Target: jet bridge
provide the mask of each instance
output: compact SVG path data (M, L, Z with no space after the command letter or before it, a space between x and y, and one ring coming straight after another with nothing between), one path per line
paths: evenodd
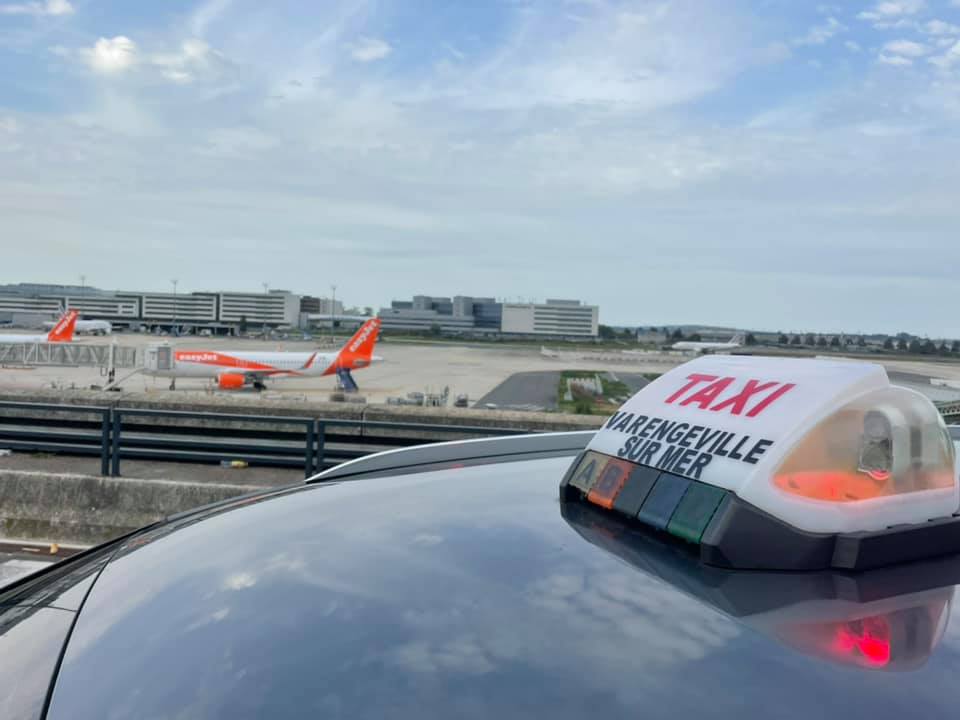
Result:
M21 343L5 344L0 341L0 367L44 366L93 367L120 369L131 369L139 367L137 347L129 347L116 344L102 345L67 343Z

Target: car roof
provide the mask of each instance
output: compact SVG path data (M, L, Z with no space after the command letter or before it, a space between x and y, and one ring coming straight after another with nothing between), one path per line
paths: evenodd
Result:
M700 572L692 554L647 534L631 535L592 511L561 504L557 488L576 451L458 467L316 484L238 500L143 531L124 541L89 592L64 654L49 708L48 718L161 717L485 717L732 717L761 710L775 717L945 715L955 709L955 676L960 669L960 631L945 623L954 589L931 570L901 594L894 579L880 578L867 594L848 591L861 581L825 573L782 578ZM924 607L943 604L930 650L903 672L882 672L830 661L789 634L811 626L840 602L846 617L889 611L901 596Z

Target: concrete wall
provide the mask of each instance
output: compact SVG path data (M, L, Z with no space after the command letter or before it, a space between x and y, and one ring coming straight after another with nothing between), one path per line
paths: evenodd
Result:
M36 541L55 541L65 544L89 545L99 543L177 513L207 504L250 493L260 489L246 485L177 482L162 480L119 479L69 474L56 474L1 470L0 475L0 538Z
M255 490L257 486L98 477L72 474L41 473L18 470L0 470L0 537L38 541L53 540L63 543L94 544L153 522L164 516ZM191 399L131 393L115 393L92 391L31 390L1 392L0 400L24 402L159 409L203 412L347 419L357 422L394 422L433 425L549 431L588 430L598 428L604 418L596 417L524 412L323 403L288 402L254 397ZM468 433L386 429L360 425L337 429L337 434L400 438L426 443L476 436ZM151 418L143 420L152 424L191 425L203 427L205 421ZM0 413L9 416L36 414L2 407ZM46 416L77 420L81 417L65 413L52 413ZM250 424L250 428L271 429L270 425ZM82 419L93 420L98 416L82 414ZM124 426L135 424L132 417ZM238 423L234 427L242 428L248 424Z

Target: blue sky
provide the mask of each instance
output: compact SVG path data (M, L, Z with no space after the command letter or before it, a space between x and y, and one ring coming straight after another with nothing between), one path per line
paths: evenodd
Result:
M183 289L283 287L322 295L333 282L347 303L376 306L415 293L492 295L508 298L576 297L601 305L601 321L617 324L709 323L785 330L898 331L960 338L960 315L953 304L960 252L960 0L893 0L822 3L773 0L550 1L327 0L323 2L0 0L0 281L76 282L81 273L100 287L167 289L175 276Z

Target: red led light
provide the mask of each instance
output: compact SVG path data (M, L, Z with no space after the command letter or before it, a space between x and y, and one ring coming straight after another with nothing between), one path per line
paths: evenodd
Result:
M834 649L839 655L851 656L867 665L875 667L883 667L889 663L891 656L890 629L885 617L878 616L847 622L837 627L834 645Z
M773 482L788 493L814 499L835 502L848 502L887 496L894 493L889 481L892 475L888 472L855 473L839 471L804 471L777 475Z

